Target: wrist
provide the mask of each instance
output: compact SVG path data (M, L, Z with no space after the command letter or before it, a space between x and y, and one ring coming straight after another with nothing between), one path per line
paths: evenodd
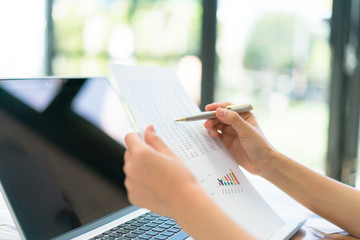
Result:
M179 199L179 204L177 207L173 217L178 224L189 234L194 238L199 240L204 239L208 240L227 239L254 239L249 234L240 227L228 216L220 209L205 191L199 183L188 187L181 199Z
M195 214L202 212L202 211L206 211L207 207L207 202L212 201L200 184L196 181L182 186L179 190L177 195L174 197L172 207L173 211L172 212L172 218L179 222L183 222L190 218Z
M273 149L271 149L268 155L268 157L263 163L259 169L259 173L258 175L266 179L270 180L270 178L277 174L278 169L281 164L281 163L286 157L279 152Z
M273 152L269 157L269 159L266 164L262 169L261 174L260 176L266 179L274 184L279 187L280 185L284 184L288 184L291 176L292 174L289 175L289 173L293 173L297 171L298 168L299 170L299 164L298 164L294 161L286 156L277 151L273 151Z

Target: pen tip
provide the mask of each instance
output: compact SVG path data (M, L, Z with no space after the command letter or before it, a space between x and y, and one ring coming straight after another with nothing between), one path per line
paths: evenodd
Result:
M181 119L177 119L174 121L186 121L186 118L179 118Z

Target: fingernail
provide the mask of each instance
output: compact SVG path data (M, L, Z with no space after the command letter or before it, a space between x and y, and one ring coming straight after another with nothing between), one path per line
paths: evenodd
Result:
M150 125L148 129L152 132L155 132L154 126L152 125Z
M224 117L225 115L225 110L221 108L217 108L220 110L218 110L219 114L220 117Z
M215 134L215 130L211 128L209 131L210 136L213 137Z

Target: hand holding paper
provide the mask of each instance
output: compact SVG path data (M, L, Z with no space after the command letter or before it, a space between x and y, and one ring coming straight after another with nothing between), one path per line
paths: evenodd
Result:
M172 71L168 69L111 65L116 80L112 82L124 99L138 130L145 129L150 124L154 126L157 134L184 163L189 168L208 195L212 198L219 208L238 224L257 238L266 239L285 224L280 217L271 209L245 177L234 160L219 139L211 139L203 125L205 121L195 121L181 124L173 120L185 116L200 113L199 109L186 92Z
M152 211L165 216L169 216L176 220L184 229L197 239L229 239L241 237L243 239L254 239L249 234L242 229L219 208L209 197L194 176L155 133L153 126L149 126L145 131L145 139L146 143L142 141L136 133L131 133L126 136L126 142L128 149L125 155L125 163L124 170L127 176L125 183L128 193L129 200L136 205L148 208ZM206 223L202 224L206 229L199 228L199 223Z
M135 133L131 133L126 136L125 141L128 148L125 155L125 161L124 170L127 176L125 181L125 185L129 193L128 198L134 205L142 206L162 215L174 217L177 216L176 211L179 207L178 201L181 201L184 193L183 189L187 188L191 185L196 188L196 191L200 191L201 187L194 176L183 163L166 145L156 134L154 129L151 125L145 129L145 142Z

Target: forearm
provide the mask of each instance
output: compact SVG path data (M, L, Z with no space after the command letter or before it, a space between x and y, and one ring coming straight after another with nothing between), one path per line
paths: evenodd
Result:
M360 192L350 187L335 181L331 179L316 173L302 165L278 153L275 153L274 157L266 167L267 170L261 175L277 186L306 207L317 214L339 226L353 235L360 237Z
M183 196L176 204L176 212L174 218L184 230L197 240L228 239L255 239L242 229L224 213L221 210L208 196L201 188L196 186L192 189L187 189Z

